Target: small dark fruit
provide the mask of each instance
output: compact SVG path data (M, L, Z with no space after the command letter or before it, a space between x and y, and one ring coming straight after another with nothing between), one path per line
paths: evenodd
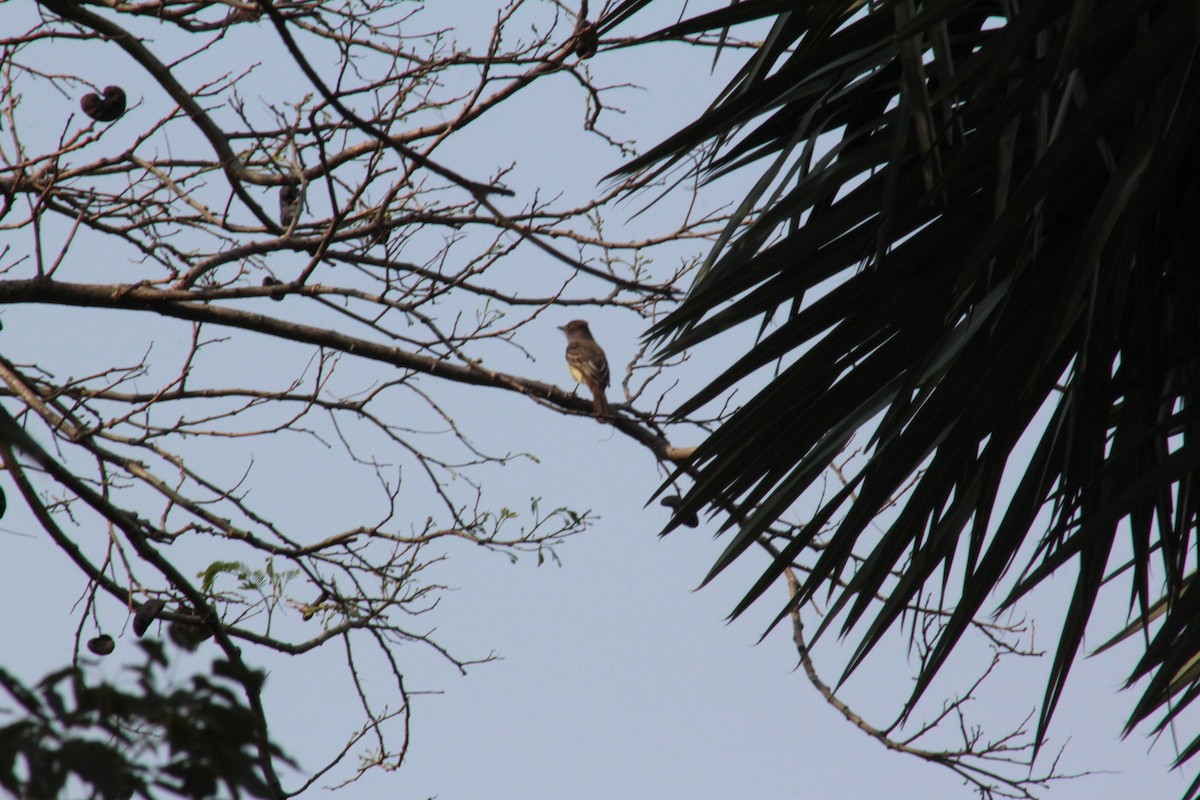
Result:
M194 652L200 644L212 636L211 631L200 625L181 622L172 622L168 627L168 636L174 644L190 652Z
M585 23L577 35L574 51L577 56L582 59L590 58L596 54L599 43L599 38L596 26L592 24Z
M194 652L202 642L210 638L213 634L206 626L198 622L177 620L170 623L167 629L169 639L178 646L190 652ZM189 604L180 604L176 612L182 616L196 617L195 612Z
M133 628L138 637L142 637L153 622L161 613L165 607L165 601L158 599L151 599L140 605L134 613Z
M263 278L261 286L268 287L282 286L283 285L282 281L269 276ZM282 301L285 295L283 290L277 290L269 293L269 298L275 301Z
M112 122L118 119L126 112L126 95L120 87L111 84L103 89L103 96L92 93L85 94L81 100L81 107L85 114L95 120L103 122Z
M678 508L682 501L678 495L672 495L663 498L660 502L662 506L671 508L677 516L679 523L690 528L696 528L699 524L699 520L696 512L690 512L682 514L678 513Z
M300 188L292 184L285 184L279 190L280 224L286 228L292 225L300 215L303 203L303 194Z
M93 653L97 655L104 656L111 654L116 646L111 636L106 634L102 634L91 639L87 643L87 648Z

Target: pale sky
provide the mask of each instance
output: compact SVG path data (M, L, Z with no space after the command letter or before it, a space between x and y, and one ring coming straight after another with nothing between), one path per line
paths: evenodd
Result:
M528 451L538 458L487 472L487 495L520 510L530 497L599 514L597 524L558 548L561 565L525 556L517 563L466 543L446 545L445 559L424 577L448 586L436 609L412 623L464 658L500 656L461 675L420 645L396 650L415 704L407 762L398 772L374 771L336 793L343 800L440 798L514 800L538 798L700 800L707 798L969 798L974 794L946 769L889 752L841 718L805 680L785 626L757 642L783 598L783 586L731 625L724 618L766 562L752 553L703 590L694 591L723 546L712 524L658 538L667 510L647 502L664 476L647 450L587 418L561 416L520 398L468 387L441 388L452 413L475 422L470 434L484 449ZM1123 743L1118 736L1136 695L1117 692L1137 653L1125 649L1077 664L1054 722L1043 762L1065 743L1061 771L1106 773L1059 783L1045 794L1049 798L1178 797L1189 781L1167 770L1173 750L1168 736L1152 752L1140 730ZM461 172L480 177L511 161L512 209L540 194L588 197L602 176L622 163L620 153L580 131L584 96L566 78L535 87L498 110L486 143L470 136L439 153ZM0 478L10 506L0 526L0 585L7 609L4 666L30 682L70 661L86 583L39 529L7 480ZM711 52L659 45L599 54L589 65L599 84L638 84L615 95L625 114L606 118L610 130L647 148L704 109L744 56L732 52L710 73ZM305 767L316 768L361 724L355 699L341 672L342 651L336 647L291 658L244 648L248 661L269 671L265 698L274 737ZM171 348L162 322L124 315L17 307L0 309L5 356L19 363L46 361L68 375L142 351L150 341L161 351ZM336 529L371 496L322 464L322 448L292 439L254 443L250 491L279 504L281 519L295 526ZM994 736L1007 731L1041 702L1048 656L998 671L968 712ZM895 716L911 684L912 666L899 643L882 648L843 689L846 701L875 724ZM559 326L572 311L547 313L540 334L522 341L530 356L503 365L523 375L569 387ZM632 315L583 310L614 365L623 364L643 333ZM1024 610L1036 625L1035 645L1051 651L1071 575L1051 580ZM731 341L680 367L676 404L736 356L744 341ZM629 222L641 203L627 203L605 212L609 234L625 225L633 237L671 224L680 205L669 202ZM258 354L250 344L228 363L231 370L290 370L302 354ZM493 18L490 3L456 0L430 4L470 28ZM941 684L952 690L970 682L983 656L978 650L951 664ZM845 653L831 636L816 651L826 681L835 682ZM660 0L661 9L625 24L624 33L644 32L668 20L679 4ZM134 638L112 600L103 598L102 617L122 648ZM1111 595L1096 611L1114 630L1124 623L1124 597ZM738 199L736 179L700 195L709 208ZM2 3L0 29L15 31L28 6ZM72 97L25 97L51 117ZM665 265L698 248L689 243L654 254ZM353 756L318 786L341 783L357 763ZM132 78L132 96L150 106L156 97ZM98 667L111 677L121 673L116 656ZM6 232L14 247L27 247L27 234ZM676 444L695 444L697 432L685 429ZM180 660L173 667L182 678L196 661ZM347 366L348 372L384 369L368 364ZM941 703L932 691L926 711Z

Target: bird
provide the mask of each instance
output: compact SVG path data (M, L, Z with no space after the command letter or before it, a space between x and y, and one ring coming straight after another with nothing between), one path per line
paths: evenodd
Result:
M290 227L300 214L303 203L303 193L300 188L293 184L286 184L281 187L279 192L280 222L281 226L285 228Z
M567 335L566 359L569 372L577 382L586 386L593 394L593 411L598 420L603 421L611 418L610 410L604 390L610 385L610 371L604 351L594 339L586 321L582 320L574 320L559 328Z
M126 95L119 86L111 85L104 88L102 97L94 93L88 93L81 98L80 105L85 114L95 120L105 122L112 122L118 119L126 112Z

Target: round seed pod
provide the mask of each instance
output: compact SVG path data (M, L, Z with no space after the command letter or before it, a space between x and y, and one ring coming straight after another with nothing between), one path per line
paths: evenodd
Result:
M142 637L152 623L161 613L164 609L165 605L164 601L160 599L151 599L140 605L134 615L133 628L138 637Z
M268 276L263 278L262 283L263 287L283 286L283 282L273 277ZM268 296L274 301L283 301L285 294L282 290L280 290L270 292Z
M596 26L593 24L585 24L578 34L574 49L575 53L579 58L584 59L590 58L596 54L599 43L599 38Z
M193 653L201 643L212 636L212 632L203 626L181 622L173 622L168 625L168 636L173 643L179 647Z
M85 114L95 120L103 122L112 122L118 119L126 112L126 96L123 90L118 86L110 85L103 90L103 96L92 93L88 93L81 98L81 107Z
M677 508L682 502L681 498L677 495L673 495L662 498L660 502L662 506L670 508L676 513L679 523L690 528L696 528L699 524L698 515L694 512L679 514Z
M104 633L89 640L86 645L89 651L97 655L105 656L113 652L115 647L115 643L111 636Z
M286 184L281 187L279 193L280 223L286 229L295 222L303 209L304 195L300 187L293 184Z

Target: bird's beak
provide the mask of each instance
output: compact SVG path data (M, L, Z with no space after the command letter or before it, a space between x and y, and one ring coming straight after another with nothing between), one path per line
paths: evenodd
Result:
M557 326L557 328L561 331L566 331L566 327L565 325L563 326Z

